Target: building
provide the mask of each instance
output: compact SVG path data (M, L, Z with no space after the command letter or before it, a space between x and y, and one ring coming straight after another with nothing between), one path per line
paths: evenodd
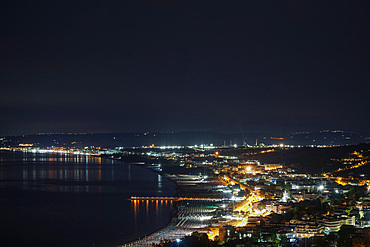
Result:
M235 238L237 235L236 228L233 226L229 225L219 226L219 237L221 241L225 241L229 239Z
M320 232L321 231L325 233L328 234L331 232L335 232L339 231L342 224L341 219L337 217L333 217L332 216L328 217L325 217L319 220L318 220Z

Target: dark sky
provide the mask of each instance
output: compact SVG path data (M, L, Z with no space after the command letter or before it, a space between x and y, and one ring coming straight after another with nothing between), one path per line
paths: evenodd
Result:
M264 131L279 132L303 130L336 129L359 131L369 131L369 91L370 1L191 1L187 0L61 1L1 1L0 86L0 135L27 134L42 132L125 132L148 131L192 131L249 132Z

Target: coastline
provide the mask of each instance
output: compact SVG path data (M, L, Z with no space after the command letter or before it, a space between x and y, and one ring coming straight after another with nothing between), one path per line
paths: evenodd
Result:
M119 247L140 246L150 246L153 244L159 244L162 240L177 241L185 236L190 235L195 231L200 231L195 229L194 229L188 224L187 220L180 219L178 215L178 204L176 201L174 205L175 210L173 210L172 215L171 221L165 226L149 234L144 237L131 241L119 246ZM175 196L178 197L182 194L180 188L181 182L180 185L177 181L176 176L170 176L173 175L186 175L181 173L181 167L163 166L171 169L179 169L179 172L173 171L175 172L168 173L154 169L149 165L140 164L136 164L152 171L168 179L176 185L177 191ZM199 176L197 175L190 175L191 171L188 175L191 176ZM200 230L201 232L205 232L204 230ZM194 173L198 173L193 170Z
M138 244L145 239L151 239L155 236L160 234L168 229L175 227L176 225L179 221L176 215L178 211L177 206L173 204L173 210L171 210L170 219L170 221L164 226L145 235L125 243L119 245L116 247L121 247L136 246L138 245L143 246L143 244ZM132 165L143 168L157 174L161 175L162 177L171 181L176 188L176 193L171 196L177 197L178 195L178 184L173 180L167 176L165 175L169 175L163 172L164 171L159 171L155 169L153 169L146 164L140 164L136 162L127 162L121 159L117 158L113 158L101 156L102 158L110 160L114 160L131 165ZM130 198L127 200L131 200Z
M178 219L174 217L172 217L171 221L165 226L147 235L146 235L142 238L136 239L132 241L126 243L122 245L118 245L117 247L139 246L143 246L148 245L142 242L145 241L153 239L153 243L154 241L154 237L158 236L159 235L163 232L176 226ZM148 246L150 246L152 242L150 242Z

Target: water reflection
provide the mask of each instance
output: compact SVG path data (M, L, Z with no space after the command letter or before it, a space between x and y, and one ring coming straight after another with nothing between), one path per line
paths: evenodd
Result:
M117 167L111 166L103 169L101 157L82 155L56 154L12 153L1 153L0 166L0 187L19 186L23 189L39 190L57 192L102 192L101 185L94 185L90 183L102 181L104 175L112 181L114 180L114 170Z
M8 215L8 220L3 222L15 222L18 226L20 221L25 229L31 229L32 239L38 238L43 239L47 235L59 240L71 236L81 242L87 239L92 243L95 237L90 233L99 232L106 239L123 242L145 235L168 224L171 215L172 203L164 201L131 201L127 200L133 195L148 196L171 196L176 192L176 188L172 182L165 178L144 168L119 161L102 159L96 157L47 154L26 154L19 152L0 152L0 190L6 192L2 194L2 215ZM19 236L19 230L9 228L15 236ZM102 224L107 231L101 231ZM63 222L63 224L55 224L55 222ZM32 229L42 229L37 232ZM50 230L51 234L44 234ZM160 188L163 192L159 193ZM72 192L83 193L76 194Z
M144 220L148 223L151 217L152 219L153 217L154 216L150 214L155 214L155 218L157 221L162 218L163 220L163 214L168 214L168 210L172 209L174 205L172 200L131 200L131 211L133 212L134 222L134 227L136 230L137 226L137 222L143 222Z
M81 155L55 154L16 153L0 153L2 158L0 165L0 187L10 187L14 186L18 188L30 190L38 190L54 192L102 192L117 193L121 192L133 195L137 193L144 195L149 192L151 196L159 195L163 193L172 193L173 188L169 181L165 180L162 176L151 172L145 169L114 160L103 160L99 157Z
M161 188L162 188L162 177L159 173L157 179L158 177L158 187Z
M102 165L96 165L89 167L82 167L78 166L72 167L63 165L59 165L39 166L35 165L33 166L25 166L21 169L9 171L10 170L1 170L0 173L1 173L0 177L7 177L7 179L11 178L14 180L22 179L24 183L26 189L32 189L32 185L34 185L37 183L43 182L42 184L48 186L43 186L43 190L48 190L55 191L51 182L59 181L55 186L64 182L65 186L61 187L60 191L76 192L80 192L84 191L89 192L90 183L102 181ZM68 185L73 187L75 189L69 189L65 190L62 188L67 188ZM111 171L105 173L109 173L110 180L113 180ZM21 173L21 177L19 177L18 173ZM79 188L83 186L85 189Z
M11 157L11 159L4 158L0 158L0 164L5 163L10 161L15 162L15 161L32 162L38 162L36 163L45 162L68 163L81 164L81 163L88 164L92 163L97 164L101 164L101 157L97 156L85 155L81 155L59 154L53 154L37 153L39 154L31 153L25 153L27 152L23 153L22 159L20 161L18 156ZM115 161L111 161L112 165Z
M89 177L96 181L100 181L101 177L102 167L100 166L88 167L72 167L74 168L63 166L55 166L52 165L48 166L42 166L44 167L36 166L28 166L24 167L21 171L23 176L22 177L23 180L48 180L53 179L71 181L84 181L89 182ZM7 174L16 179L17 174ZM1 173L9 173L9 172L2 170Z

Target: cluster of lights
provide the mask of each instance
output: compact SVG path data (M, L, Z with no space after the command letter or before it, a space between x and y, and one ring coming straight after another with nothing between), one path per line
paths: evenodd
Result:
M73 150L55 149L45 149L31 148L33 149L25 148L1 148L1 150L11 150L15 151L18 150L26 152L37 153L42 153L42 154L46 153L65 154L84 155L88 155L86 156L93 155L100 155L100 153L92 153L86 152L79 150Z
M212 144L207 145L203 144L199 145L188 146L188 148L193 148L191 149L195 148L210 149L215 149L216 147Z

